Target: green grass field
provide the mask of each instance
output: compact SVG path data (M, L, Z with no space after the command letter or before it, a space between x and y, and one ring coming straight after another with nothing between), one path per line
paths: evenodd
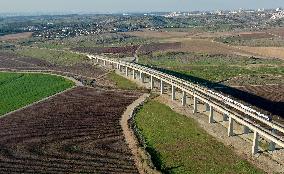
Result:
M44 60L54 64L63 65L75 65L73 64L84 62L82 61L87 60L87 57L85 56L70 52L66 51L60 51L47 49L31 48L24 48L16 50L16 53L21 56L36 58Z
M261 75L265 74L276 75L284 75L284 61L277 59L259 59L246 57L236 56L216 55L212 55L193 53L174 53L171 52L167 53L155 53L151 55L144 55L139 56L139 63L149 65L160 67L166 69L175 71L183 74L192 76L200 78L214 82L219 82L233 77L245 75Z
M16 73L12 73L0 72L0 115L2 115L9 112L25 106L41 99L47 97L64 90L73 86L75 84L71 81L67 80L62 77L44 74L36 74Z
M146 140L146 149L151 155L152 160L157 168L161 170L163 173L184 174L188 173L197 174L219 174L223 173L248 174L264 173L262 171L256 168L245 160L234 154L232 150L216 140L216 139L209 135L201 128L198 125L194 120L174 112L167 106L156 101L152 100L144 105L135 118L136 123L140 131Z
M108 78L115 83L118 88L128 90L134 90L138 89L137 83L136 85L134 82L133 82L119 75L114 72L113 72L109 74L108 73Z

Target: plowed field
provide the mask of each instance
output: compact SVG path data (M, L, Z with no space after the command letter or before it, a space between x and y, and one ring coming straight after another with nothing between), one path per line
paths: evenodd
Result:
M69 73L88 77L95 78L105 73L103 70L98 68L94 66L89 62L84 62L76 64L71 66L67 66L52 64L44 60L39 60L41 59L18 57L17 55L0 53L0 70L6 70L10 69L21 70L46 70L59 71L63 72L67 74Z
M120 124L120 118L127 106L140 96L131 92L109 91L104 91L91 88L79 87L72 90L30 107L0 119L0 173L138 173L133 160L132 155L125 141Z

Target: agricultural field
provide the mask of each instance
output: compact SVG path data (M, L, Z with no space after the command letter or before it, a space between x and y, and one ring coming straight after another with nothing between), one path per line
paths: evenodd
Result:
M62 65L66 65L68 66L83 62L83 61L88 60L87 57L73 53L67 51L61 50L42 49L38 48L23 48L15 51L19 56L26 57L36 58L44 60L49 62L53 64Z
M27 39L32 37L32 32L23 32L25 33L10 34L2 36L0 36L0 41L12 41L24 39Z
M235 47L246 52L249 52L251 54L262 57L263 58L279 58L283 60L284 60L284 47L256 47L240 46Z
M242 46L261 47L283 47L284 45L284 41L282 38L276 37L274 35L262 32L260 33L253 33L245 34L240 33L240 34L227 37L220 37L215 39L215 41L224 42L222 43L238 46Z
M93 65L93 63L89 60L84 61L80 62L79 60L75 60L79 62L75 64L70 61L67 58L68 63L65 65L50 63L48 59L44 60L36 55L35 54L35 58L19 56L19 55L12 53L10 53L0 52L0 69L2 70L6 70L21 71L25 70L34 71L46 71L73 77L79 80L80 81L91 80L96 78L102 75L106 72L105 71ZM86 58L84 57L78 57L84 59Z
M134 161L132 154L125 140L120 122L121 116L128 106L142 94L123 91L110 91L84 87L76 87L76 88L25 109L19 112L14 113L0 119L1 128L0 133L0 143L1 147L0 156L0 170L4 173L138 173Z
M18 73L14 73L0 72L0 94L1 98L0 103L0 115L4 114L22 107L44 98L52 95L74 86L73 82L57 76L44 74L34 74Z
M135 118L135 121L140 132L145 139L146 149L151 155L152 160L156 167L164 173L233 173L240 173L244 174L247 173L251 174L264 173L245 160L235 154L230 148L225 146L209 135L192 119L174 112L169 107L154 100L150 100L141 108Z

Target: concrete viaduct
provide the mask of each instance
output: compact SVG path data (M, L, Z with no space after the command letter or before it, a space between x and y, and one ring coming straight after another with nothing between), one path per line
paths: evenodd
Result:
M214 112L218 111L223 114L223 121L228 122L228 136L234 136L234 122L235 122L243 126L243 133L247 135L250 131L254 134L253 138L252 153L254 155L258 153L259 149L259 140L260 136L268 142L270 151L274 151L276 146L284 148L284 126L270 120L263 114L257 113L253 110L252 111L246 106L242 106L237 102L230 99L226 100L222 95L214 92L204 87L197 85L176 77L150 68L136 64L107 58L102 56L98 56L85 54L91 59L105 66L108 66L114 69L117 69L126 76L132 75L133 79L139 79L143 84L150 83L150 88L153 89L155 83L159 82L159 89L161 94L165 93L165 85L169 85L171 88L171 96L172 100L176 100L176 93L180 92L182 96L181 99L181 103L184 107L187 103L186 99L189 97L193 98L193 113L198 112L198 102L204 103L207 111L209 111L208 119L209 123L214 123Z

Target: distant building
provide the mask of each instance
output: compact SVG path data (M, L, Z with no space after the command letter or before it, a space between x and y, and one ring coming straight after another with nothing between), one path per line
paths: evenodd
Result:
M271 18L269 19L273 19L272 20L284 18L284 11L278 11L277 13L273 13Z

